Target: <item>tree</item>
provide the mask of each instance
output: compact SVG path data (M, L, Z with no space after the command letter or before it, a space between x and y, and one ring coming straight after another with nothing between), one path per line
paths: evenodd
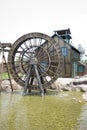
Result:
M83 46L81 45L83 44L79 44L78 47L77 47L80 52L80 60L82 60L85 53L85 50Z

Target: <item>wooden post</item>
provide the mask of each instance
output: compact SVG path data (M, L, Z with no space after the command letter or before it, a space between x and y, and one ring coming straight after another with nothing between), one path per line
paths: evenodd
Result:
M0 71L0 93L1 91L1 86L2 80L1 77L2 79L1 74L1 68Z
M4 62L6 64L7 74L8 72L8 77L9 79L12 92L13 92L13 89L11 80L9 71L8 66L6 62L6 61L5 57L4 52L8 52L10 51L4 48L8 47L11 48L11 43L0 43L0 50L2 53L2 60L0 74L0 92L1 90L1 85L2 79L2 75L4 71Z

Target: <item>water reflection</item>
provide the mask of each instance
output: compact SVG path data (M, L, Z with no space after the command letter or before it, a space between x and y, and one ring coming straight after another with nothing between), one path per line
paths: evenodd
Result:
M86 104L82 107L82 111L78 120L78 130L87 130L87 104Z
M34 94L30 96L21 96L23 95L19 92L20 93L12 93L14 94L6 93L1 93L0 96L0 130L46 130L72 130L74 129L81 111L82 104L74 101L73 102L72 97L76 95L77 96L75 93L71 95L68 93L66 93L61 96L62 94L57 93L55 94L52 93L47 95L43 97L40 96L40 94ZM80 95L79 93L78 95Z

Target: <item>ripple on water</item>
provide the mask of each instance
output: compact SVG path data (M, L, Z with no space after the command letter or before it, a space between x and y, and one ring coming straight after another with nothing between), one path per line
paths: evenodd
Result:
M10 93L6 94L7 93L1 93L0 96L0 130L46 130L73 130L73 129L75 126L78 118L81 111L82 104L74 102L72 99L72 96L68 93L53 94L49 94L43 97L39 96L40 95L23 96L19 93L15 93L11 94ZM76 94L72 95L75 96L75 95ZM64 100L65 99L67 100Z

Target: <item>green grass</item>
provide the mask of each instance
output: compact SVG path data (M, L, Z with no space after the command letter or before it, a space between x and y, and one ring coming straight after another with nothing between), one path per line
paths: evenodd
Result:
M2 79L8 79L9 77L8 78L8 73L5 72L1 74Z

